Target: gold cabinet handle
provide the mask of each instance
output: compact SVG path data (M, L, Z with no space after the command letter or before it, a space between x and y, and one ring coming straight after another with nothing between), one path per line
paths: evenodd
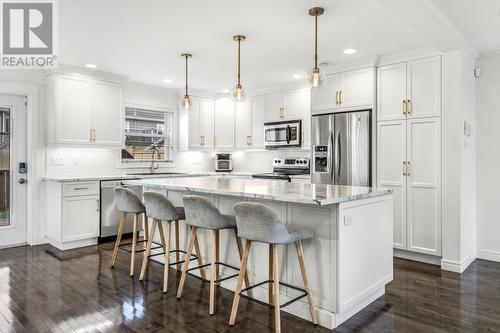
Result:
M402 112L405 116L407 112L407 104L406 100L403 100L402 105Z
M340 92L336 91L336 104L338 107L339 103L339 93Z
M410 115L412 114L412 107L411 100L409 99L407 99L406 104L406 113Z
M282 118L283 118L287 117L285 115L285 107L283 107L282 110L283 114Z
M343 102L343 91L340 91L339 94L339 104L341 105Z
M199 144L202 145L202 136L199 136Z
M96 131L97 130L93 129L93 140L95 143L96 139Z
M406 176L406 161L401 162L403 163L403 169L402 167L403 172L403 176Z
M246 144L249 145L251 145L252 141L252 137L251 136L247 136Z
M407 165L406 174L408 176L410 176L410 167L411 169L410 161L407 161L406 167Z
M202 136L202 144L205 145L205 138L206 137Z
M93 130L91 129L89 129L89 140L92 141L93 141Z

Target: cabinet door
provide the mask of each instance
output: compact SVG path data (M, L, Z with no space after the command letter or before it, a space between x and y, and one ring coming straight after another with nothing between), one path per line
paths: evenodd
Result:
M393 236L394 248L402 249L406 249L406 228L407 224L406 213L406 175L405 166L403 163L406 159L406 120L379 122L377 125L377 187L386 188L393 190L393 207L394 211L393 218Z
M56 143L83 144L91 144L91 137L90 133L92 126L92 89L90 80L83 78L77 78L66 76L57 76L56 83L57 87L56 94L56 108L57 112L56 121Z
M189 109L183 109L183 112L188 115L189 139L189 148L200 148L202 140L201 139L201 113L200 100L192 98L191 105Z
M336 94L339 90L339 74L327 75L327 82L318 89L311 89L311 102L313 115L315 111L323 111L337 108L338 107L336 98Z
M216 101L214 105L214 148L234 148L235 134L235 103L231 101Z
M373 108L373 97L375 89L374 70L373 68L367 68L363 69L346 72L340 74L340 107L345 108Z
M405 119L406 116L403 112L403 102L406 98L406 63L400 63L392 65L382 66L377 69L377 121L395 120L400 119Z
M64 197L62 211L63 209L63 222L62 235L63 241L72 241L97 237L99 229L99 197L94 195L88 196Z
M310 116L310 94L309 89L301 89L299 90L288 91L284 93L283 104L284 110L283 114L285 119L303 119Z
M214 140L214 104L213 100L205 99L200 99L200 125L201 123L200 131L202 138L202 148L213 148Z
M280 120L283 118L283 114L282 109L284 106L284 97L283 93L277 93L273 94L267 95L266 110L266 121L273 121Z
M245 101L236 103L236 113L235 117L236 121L236 141L235 139L236 148L247 148L251 146L252 140L252 116L251 109L252 99L248 99Z
M407 67L408 75L407 79L408 89L409 110L408 115L411 118L418 118L440 116L441 112L441 56L427 58L409 62Z
M257 96L251 98L251 128L252 132L251 137L251 144L252 148L264 148L264 128L266 109L266 96Z
M122 132L123 116L122 89L120 85L106 82L96 81L93 85L93 107L92 118L93 128L95 131L95 143L97 144L122 146L123 138L123 130Z
M408 172L408 207L408 250L433 255L441 255L441 193L440 186L441 163L440 120L436 118L429 118L425 119L416 119L408 120L407 146Z

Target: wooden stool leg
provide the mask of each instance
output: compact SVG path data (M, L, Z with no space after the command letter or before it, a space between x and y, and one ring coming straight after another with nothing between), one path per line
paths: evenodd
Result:
M180 256L179 249L180 249L179 245L180 241L179 232L179 222L177 219L175 222L175 240L176 258L176 262L179 262L180 260ZM181 265L180 263L176 265L177 270L181 270Z
M149 220L146 214L144 214L143 217L143 222L144 236L144 240L146 241L148 240L149 230ZM154 221L153 222L154 224Z
M305 289L307 293L307 298L310 312L312 320L314 325L317 325L318 323L317 315L314 306L312 298L312 294L310 288L306 269L305 265L303 249L302 246L301 241L297 241L295 244L296 246L296 250L298 257L300 265L301 272L304 284Z
M274 245L273 248L273 269L274 291L274 298L275 320L275 333L281 333L280 308L280 294L279 287L280 289L279 280L279 271L278 250L278 246Z
M146 270L148 262L148 258L151 253L152 244L154 236L155 228L156 224L160 222L156 220L153 220L153 223L151 229L151 233L148 239L147 243L146 250L144 253L140 276L139 279L140 281L144 280L144 277Z
M182 294L188 268L189 268L189 260L185 260L180 281L177 292L176 299L180 299ZM190 239L189 239L187 251L186 258L190 258L193 248L194 242L196 238L197 229L196 227L192 227L191 232Z
M166 229L165 247L166 249L164 257L164 262L163 291L165 293L167 292L168 284L168 277L170 262L169 257L170 232L171 226L171 222L167 222Z
M159 222L158 220L158 227L160 238L160 239L162 246L163 250L165 253L168 252L169 249L166 248L165 243L165 237L163 231L163 227L160 220ZM168 221L167 222L168 224Z
M273 271L274 267L273 262L274 262L273 257L274 256L273 252L274 246L273 244L269 244L269 273L268 271L269 276L269 280L272 281L274 280L273 275ZM268 294L269 304L274 305L273 288L274 281L273 283L269 283L269 287Z
M241 240L238 235L236 229L233 229L235 234L236 242L239 254L240 262L241 265L241 262L243 254L243 247L241 241ZM246 288L250 287L250 285L247 271L246 270L244 276L245 286ZM248 290L250 291L247 291L247 295L251 297L253 296L253 294L252 290Z
M215 261L216 263L220 262L220 243L219 230L216 230L215 233ZM216 273L216 280L218 280L220 276L220 268L218 264L215 265ZM217 283L217 285L220 285L220 283Z
M246 240L240 266L240 270L235 291L229 323L232 327L235 323L236 317L240 299L240 294L242 287L242 285L247 268L248 259L250 252L251 245L251 241Z
M200 249L197 235L195 235L195 238L194 243L198 266L201 266L202 264L201 253ZM201 268L200 269L200 275L202 278L206 278L205 271L203 267ZM190 259L186 254L186 260Z
M214 314L215 302L215 282L217 274L216 266L217 252L217 233L216 229L211 231L212 236L211 257L211 266L210 289L209 312L210 316Z
M131 247L132 245L131 255L130 272L130 276L134 276L135 256L136 247L137 239L137 223L139 214L134 214L133 225L133 235L132 242Z
M111 267L113 268L115 265L118 254L119 249L119 245L120 245L123 232L127 216L127 213L123 212L121 214L118 231L116 240L113 252L112 257Z

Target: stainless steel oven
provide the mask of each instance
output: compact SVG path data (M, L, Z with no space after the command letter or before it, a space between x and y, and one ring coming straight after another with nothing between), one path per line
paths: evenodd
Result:
M296 147L301 146L302 140L302 120L291 120L289 121L269 122L264 124L265 142L265 148Z

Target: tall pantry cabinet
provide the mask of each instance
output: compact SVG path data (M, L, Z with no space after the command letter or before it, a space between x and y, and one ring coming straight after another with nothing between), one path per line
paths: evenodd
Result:
M392 189L394 193L394 248L404 250L437 256L441 256L441 56L427 58L378 67L377 72L377 186Z

